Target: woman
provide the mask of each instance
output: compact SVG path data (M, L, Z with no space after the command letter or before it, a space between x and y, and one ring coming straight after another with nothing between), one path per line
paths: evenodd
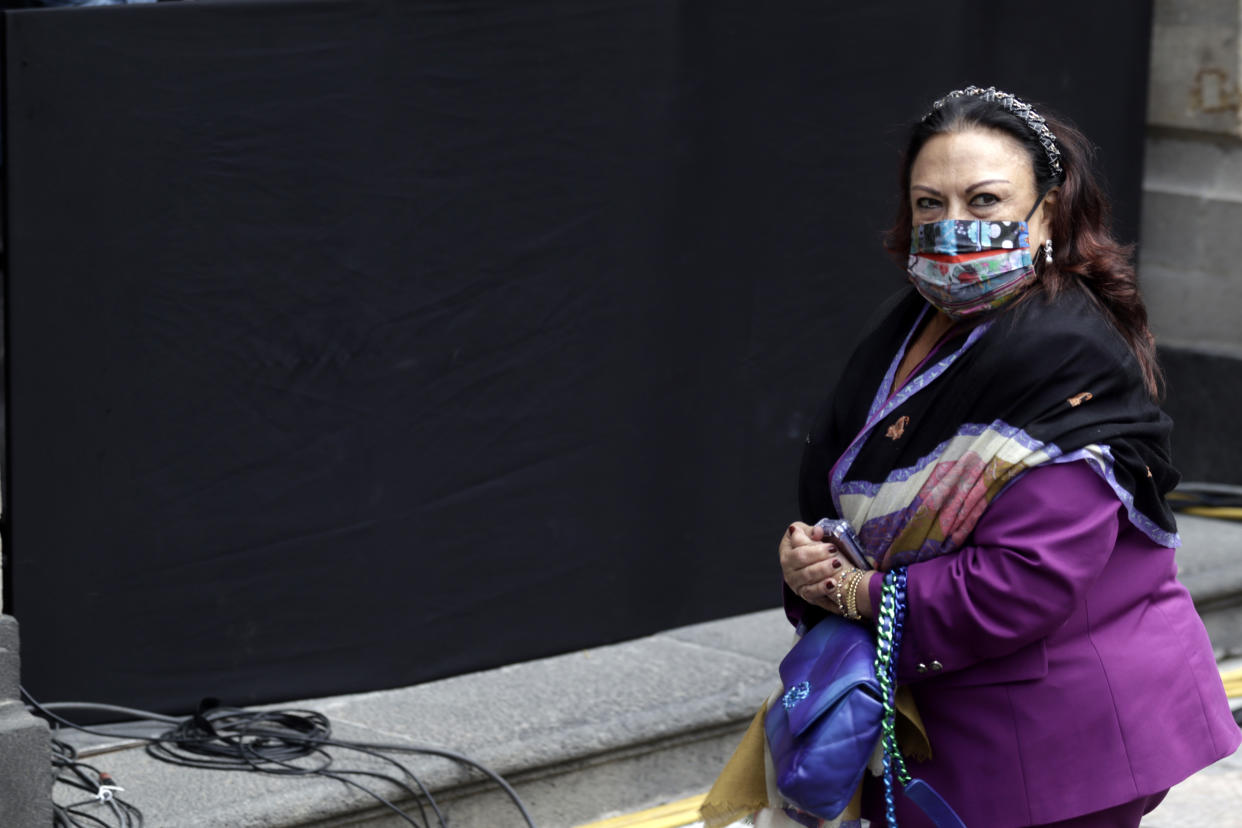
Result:
M801 521L790 526L779 546L790 621L809 627L827 612L873 619L887 569L908 563L908 605L897 680L911 688L932 751L929 761L908 763L912 774L930 783L970 826L1136 826L1176 782L1235 750L1240 741L1202 624L1175 573L1176 526L1163 496L1179 479L1167 456L1170 422L1155 402L1159 372L1129 254L1108 232L1108 206L1092 169L1088 142L1075 128L1000 91L971 87L943 97L913 129L901 168L902 202L887 247L906 264L913 287L892 301L859 346L807 438L800 480ZM838 515L850 520L877 571L857 571L813 522ZM932 824L900 795L897 814L903 827ZM883 825L883 806L870 782L863 814Z

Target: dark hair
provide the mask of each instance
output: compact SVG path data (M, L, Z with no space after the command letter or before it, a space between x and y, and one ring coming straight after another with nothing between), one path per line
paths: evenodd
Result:
M1037 194L1045 194L1054 187L1061 188L1052 208L1050 231L1055 246L1053 262L1044 266L1042 254L1036 256L1037 281L1030 294L1041 289L1051 297L1066 289L1083 289L1122 335L1139 364L1149 394L1158 397L1161 377L1145 307L1139 292L1132 258L1133 246L1119 244L1110 231L1111 207L1093 168L1093 147L1075 125L1040 106L1035 107L1055 136L1061 155L1062 176L1054 174L1042 144L1025 122L995 102L972 96L951 98L912 127L908 144L901 158L900 175L901 194L895 223L885 235L885 247L904 268L909 254L913 218L909 197L911 167L922 147L934 135L980 128L997 130L1019 141L1032 160Z

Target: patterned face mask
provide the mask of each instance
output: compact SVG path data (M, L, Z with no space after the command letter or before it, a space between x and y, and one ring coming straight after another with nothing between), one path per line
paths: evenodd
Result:
M953 319L961 319L997 308L1014 299L1035 277L1029 242L1028 221L946 220L919 225L913 229L908 270L912 283L927 301ZM1027 218L1033 215L1041 200L1041 196Z

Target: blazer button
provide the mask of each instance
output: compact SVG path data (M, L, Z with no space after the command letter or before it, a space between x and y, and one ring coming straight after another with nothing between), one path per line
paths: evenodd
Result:
M930 669L934 672L939 672L943 670L943 666L938 660L934 660L930 665Z
M928 665L924 663L917 663L916 669L918 673L926 673L928 670Z

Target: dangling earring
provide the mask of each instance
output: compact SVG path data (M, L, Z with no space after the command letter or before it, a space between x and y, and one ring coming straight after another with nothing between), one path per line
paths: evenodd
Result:
M1053 256L1052 251L1053 247L1051 239L1045 240L1044 246L1045 260L1046 264L1051 264L1053 260Z

